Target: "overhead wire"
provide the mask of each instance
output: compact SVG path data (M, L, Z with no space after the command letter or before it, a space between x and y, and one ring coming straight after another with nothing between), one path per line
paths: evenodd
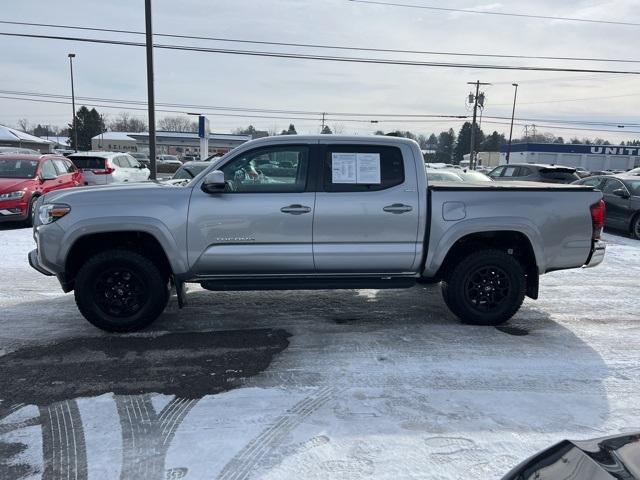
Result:
M640 71L581 68L530 66L524 65L472 64L445 62L437 62L417 61L382 58L348 57L310 54L231 49L165 44L153 44L154 48L160 49L247 56L292 59L369 64L454 68L491 70L534 71L557 72L592 73L635 75L640 75ZM92 38L20 33L0 32L2 36L66 41L126 46L146 47L146 43Z

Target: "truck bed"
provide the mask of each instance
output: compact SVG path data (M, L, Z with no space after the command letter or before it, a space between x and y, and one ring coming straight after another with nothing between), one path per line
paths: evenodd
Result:
M438 191L494 191L498 190L503 191L551 191L555 192L560 191L593 191L595 187L584 185L579 185L559 184L535 182L516 181L502 182L454 182L430 181L428 184L428 189Z

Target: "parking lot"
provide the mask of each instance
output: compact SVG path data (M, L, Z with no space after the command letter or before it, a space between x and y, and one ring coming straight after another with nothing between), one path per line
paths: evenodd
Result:
M609 232L606 262L594 269L550 273L541 278L541 300L528 300L506 327L474 327L460 324L443 305L437 285L396 291L241 292L215 293L191 288L188 307L180 312L174 296L165 314L149 329L138 334L108 335L89 325L76 310L72 294L63 295L54 277L44 277L28 267L25 254L33 247L30 229L4 229L0 234L3 269L0 291L0 418L0 478L235 478L373 478L490 479L499 477L529 455L563 438L579 439L640 430L640 368L637 363L640 334L638 319L640 242Z

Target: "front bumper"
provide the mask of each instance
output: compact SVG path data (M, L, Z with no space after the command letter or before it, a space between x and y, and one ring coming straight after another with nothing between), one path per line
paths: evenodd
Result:
M47 270L40 264L38 257L38 249L33 249L35 250L30 251L28 255L28 259L30 266L39 272L45 275L50 276L54 276L54 273Z
M21 199L19 200L0 201L0 222L9 221L21 221L26 220L28 213L28 204Z
M600 264L603 260L605 256L606 247L606 243L601 240L595 240L593 244L590 255L585 264L584 267L589 268L594 267Z

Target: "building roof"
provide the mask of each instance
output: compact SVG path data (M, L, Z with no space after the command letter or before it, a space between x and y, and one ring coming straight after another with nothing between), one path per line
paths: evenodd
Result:
M49 141L26 133L6 126L0 125L0 141L7 142L13 142L18 143L23 142L45 144L49 144L54 143Z
M93 139L116 140L128 140L133 141L148 137L148 132L107 132L94 136ZM197 139L199 135L195 132L177 132L157 131L155 137L183 139ZM252 139L251 135L221 134L223 133L210 133L209 137L211 140L215 140L248 141Z
M46 138L39 137L42 139L56 144L64 146L69 146L70 144L70 138L67 136L46 136Z
M99 139L117 141L135 141L135 138L129 136L133 133L127 132L114 132L108 131L110 132L105 132L92 137L92 139ZM137 135L139 134L134 134ZM144 134L147 135L149 134Z

